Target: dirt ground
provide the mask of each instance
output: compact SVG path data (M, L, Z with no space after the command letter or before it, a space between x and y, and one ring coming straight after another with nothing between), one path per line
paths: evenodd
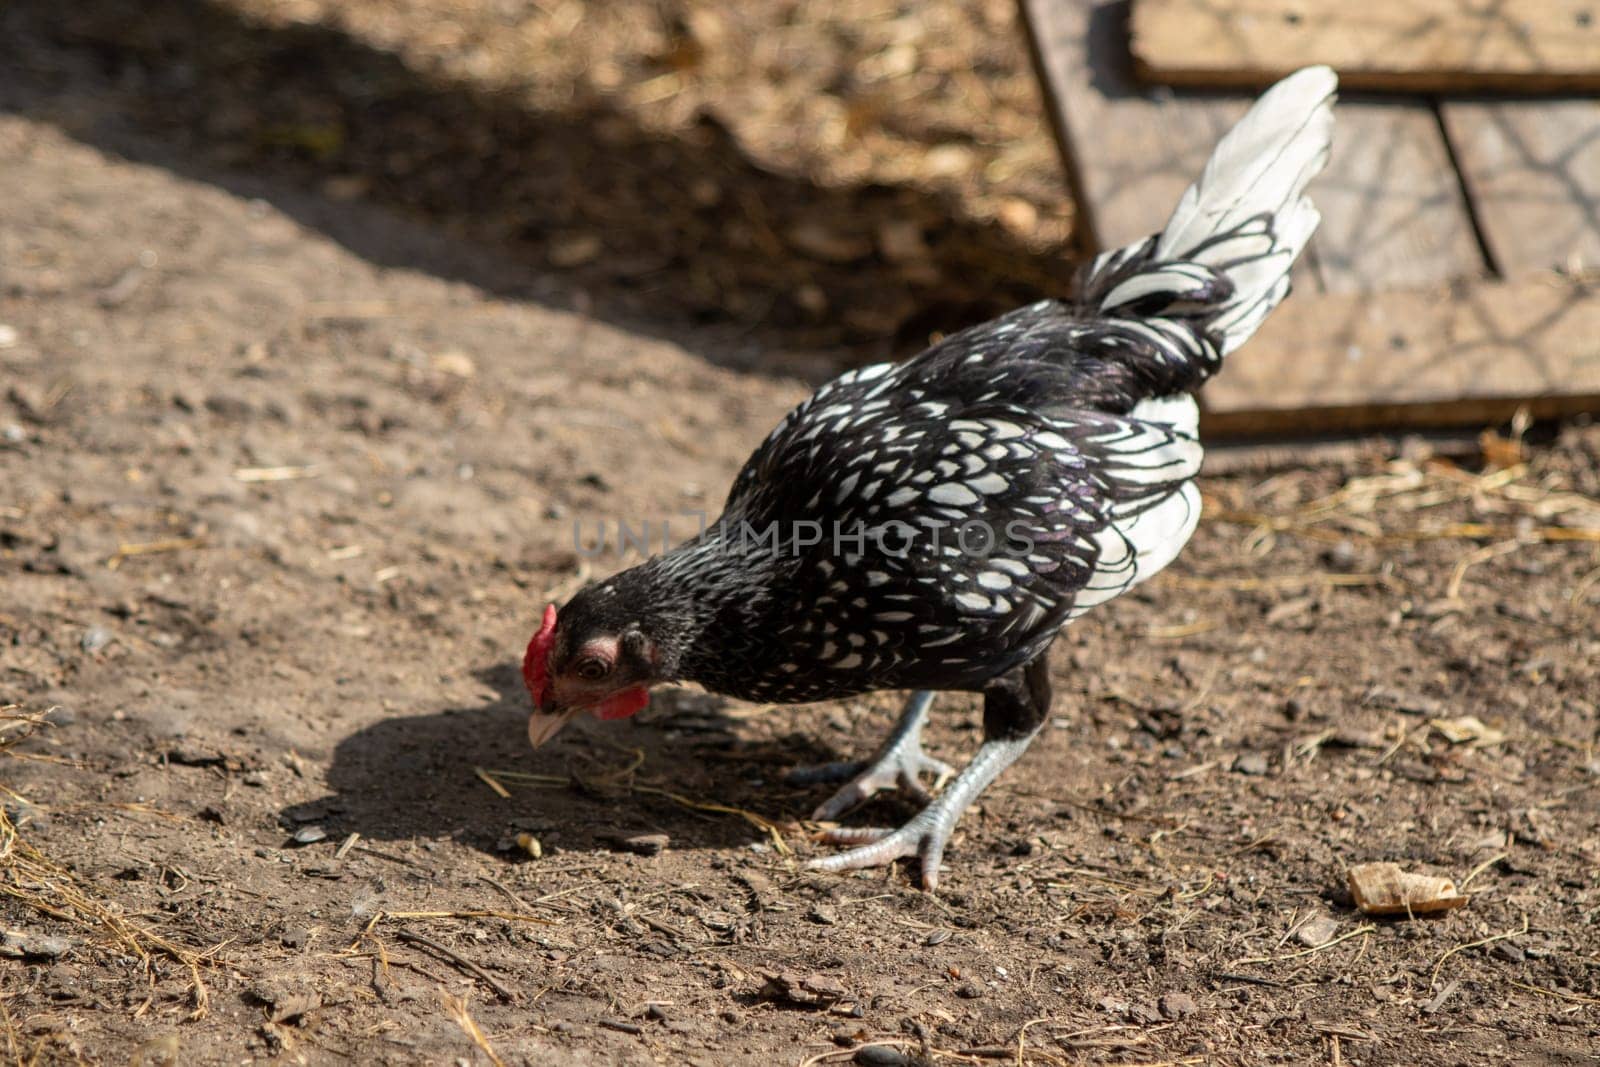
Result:
M114 4L13 1L0 20L0 703L13 705L0 733L0 1022L6 1063L779 1064L1591 1064L1600 1044L1600 426L1551 427L1452 461L1380 443L1322 467L1238 467L1206 477L1207 521L1172 571L1078 623L1058 646L1052 728L960 824L939 895L918 892L906 870L810 875L797 862L820 852L802 821L826 789L788 784L792 768L865 754L894 719L895 696L772 710L668 691L634 722L575 726L538 754L527 748L517 659L542 605L623 561L578 558L571 523L713 510L739 463L825 362L898 347L930 317L823 328L881 284L917 303L954 281L913 282L880 251L848 262L730 252L700 232L714 269L704 306L738 291L771 313L701 313L689 246L675 247L641 283L613 236L568 268L527 252L550 242L550 219L510 236L467 209L536 202L539 183L497 200L497 172L378 166L414 114L435 134L464 97L410 86L415 107L317 158L227 116L264 71L337 109L382 90L363 77L386 60L350 3L348 25L253 22L227 7L157 2L119 37ZM871 171L881 191L771 170L749 146L712 160L757 203L935 212L966 195ZM1367 920L1352 907L1343 872L1375 859L1456 878L1471 903L1431 919ZM936 264L1048 261L970 205L936 239ZM941 697L928 731L931 751L959 762L980 736L975 701ZM973 315L1034 283L997 271L960 275L990 293L948 314ZM824 290L826 315L777 308L784 278L804 276ZM532 139L556 120L541 99L502 104ZM668 114L647 134L684 168L695 158ZM257 50L234 88L217 74L232 35ZM889 795L850 817L862 825L904 819L913 809ZM419 3L386 6L395 26L430 26ZM666 180L664 215L686 194Z

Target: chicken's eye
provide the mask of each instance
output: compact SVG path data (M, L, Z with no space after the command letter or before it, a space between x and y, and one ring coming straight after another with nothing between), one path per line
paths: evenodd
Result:
M609 672L610 668L608 664L598 658L590 657L582 660L575 666L574 671L579 678L586 681L597 681L603 679Z

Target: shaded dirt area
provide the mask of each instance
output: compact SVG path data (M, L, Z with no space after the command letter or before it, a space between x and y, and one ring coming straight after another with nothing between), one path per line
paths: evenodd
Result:
M1034 749L961 823L939 896L917 892L902 869L841 877L804 874L796 861L819 853L801 819L824 791L785 784L790 768L863 754L894 718L893 696L775 711L674 691L631 723L572 727L548 750L528 752L516 658L542 605L580 580L572 520L659 518L714 506L744 455L806 386L737 369L778 336L659 317L597 285L593 298L457 217L417 216L391 197L336 199L287 159L247 171L188 154L158 112L127 123L115 107L146 87L95 50L46 34L46 11L24 1L0 16L42 50L0 89L0 689L5 721L0 1056L19 1063L491 1063L575 1064L847 1063L860 1043L886 1045L860 1062L1580 1064L1600 1048L1600 637L1600 429L1568 426L1526 457L1498 443L1495 470L1373 451L1344 465L1208 477L1208 520L1172 572L1078 624L1058 646L1056 718ZM1389 859L1465 881L1471 904L1432 920L1369 922L1353 910L1342 883L1348 864ZM933 752L956 761L976 747L977 705L942 697L927 735ZM906 818L909 806L885 796L850 818L862 824ZM626 842L665 834L661 852Z
M116 0L12 0L0 14L6 33L0 53L22 82L9 105L68 129L87 140L183 172L271 168L336 202L374 201L506 248L562 277L536 284L534 295L650 322L694 323L733 343L728 358L827 345L834 360L922 347L930 331L960 327L1067 284L1072 215L1010 0L859 10L851 3L716 6L682 3L488 0L153 0L133 6ZM381 238L359 230L339 236L366 257L387 262ZM529 296L524 276L472 279L503 295Z

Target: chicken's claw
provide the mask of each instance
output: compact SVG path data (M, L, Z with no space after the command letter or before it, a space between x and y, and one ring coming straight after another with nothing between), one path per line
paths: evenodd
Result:
M836 828L822 834L823 841L857 846L844 853L808 861L807 867L814 870L839 871L885 865L906 857L919 857L922 886L930 892L936 889L943 852L961 815L998 774L1016 760L1033 740L1038 728L1024 735L986 740L974 758L944 791L898 830Z
M912 694L899 720L873 759L866 763L829 765L828 771L839 770L841 776L852 776L846 784L815 809L813 818L819 821L831 821L883 790L898 787L920 804L928 803L933 793L921 783L920 776L927 772L935 777L935 791L956 772L949 765L924 753L920 741L922 726L934 695L929 691L917 691ZM810 776L812 780L822 780L820 776Z
M887 865L900 858L919 857L922 888L930 892L936 891L942 858L956 819L943 817L936 807L928 807L897 830L882 828L840 828L824 831L821 839L828 843L859 846L840 854L810 860L806 865L809 869L836 872Z
M890 749L871 763L854 765L857 772L851 780L815 809L813 818L819 821L831 821L883 790L898 788L918 803L927 804L933 793L920 780L920 774L929 773L935 778L933 789L937 789L956 772L941 760L925 755L913 736L909 745Z

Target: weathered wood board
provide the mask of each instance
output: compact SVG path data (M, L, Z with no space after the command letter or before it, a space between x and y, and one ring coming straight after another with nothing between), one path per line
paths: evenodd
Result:
M1300 67L1322 62L1335 68L1348 89L1441 93L1486 90L1535 93L1573 93L1600 90L1600 11L1591 0L1155 0L1133 0L1132 49L1140 78L1176 85L1259 88Z
M1326 292L1343 293L1432 284L1455 279L1485 277L1489 272L1459 178L1432 107L1424 102L1361 100L1344 93L1337 106L1333 150L1326 170L1313 183L1309 192L1323 217L1310 250Z
M1087 235L1097 249L1119 246L1158 230L1219 139L1248 108L1250 97L1179 97L1168 91L1145 89L1134 80L1127 48L1127 3L1110 0L1022 0L1075 197L1086 213ZM1323 220L1299 282L1302 288L1346 292L1418 285L1485 274L1486 268L1461 188L1433 110L1425 103L1355 101L1341 100L1333 157L1313 189Z
M1524 281L1463 283L1426 290L1289 299L1204 390L1205 426L1210 433L1245 435L1489 423L1503 420L1524 404L1538 417L1600 410L1600 280L1584 283L1552 274Z
M1477 210L1480 226L1495 266L1508 278L1557 267L1571 272L1600 269L1600 99L1563 99L1542 101L1448 101L1441 104L1441 114L1465 185ZM1596 17L1600 19L1600 3L1595 4Z
M1525 403L1541 416L1600 409L1600 293L1595 285L1543 272L1508 282L1494 282L1456 164L1459 155L1495 262L1508 269L1594 263L1587 233L1600 211L1592 207L1600 134L1578 129L1588 113L1500 116L1496 108L1534 108L1532 103L1445 104L1442 114L1426 101L1378 100L1344 95L1338 107L1335 151L1327 171L1311 187L1324 220L1296 277L1297 291L1206 390L1202 399L1210 432L1241 435L1337 432L1398 425L1472 425L1503 418ZM1251 96L1192 95L1136 84L1127 45L1128 3L1114 0L1019 0L1087 238L1095 249L1114 247L1157 230L1220 136L1247 109Z

